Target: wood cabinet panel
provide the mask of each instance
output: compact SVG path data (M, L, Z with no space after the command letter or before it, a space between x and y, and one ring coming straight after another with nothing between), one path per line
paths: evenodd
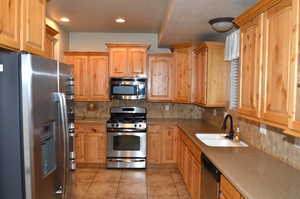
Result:
M191 52L191 48L184 48L180 49L175 49L174 55L175 59L175 75L176 79L175 86L176 84L175 95L175 101L180 102L190 102L191 100L191 94L192 74L192 69Z
M148 100L153 101L170 101L172 100L174 95L173 92L174 76L173 70L174 72L174 70L172 62L173 62L172 56L168 55L160 54L156 55L150 55L149 57L148 74Z
M75 56L74 59L74 83L75 83L74 87L75 95L75 99L80 101L81 100L88 100L90 94L90 90L89 85L90 85L90 81L87 75L88 73L89 75L88 64L88 57L86 56Z
M191 167L191 198L194 199L200 199L201 183L201 163L192 156Z
M104 100L109 100L109 93L108 89L109 85L108 86L109 79L108 58L107 56L93 56L89 57L89 66L91 79L90 88L89 88L91 91L89 100L101 101Z
M165 127L162 136L162 153L161 163L164 164L176 164L176 159L177 159L176 155L177 145L177 129L173 127Z
M21 24L20 22L21 0L1 0L0 5L0 45L6 47L17 49L21 48L20 47L20 34Z
M229 70L229 66L224 60L224 43L220 42L203 42L195 49L196 63L196 84L195 88L197 92L196 93L196 104L208 107L224 107L228 99L228 94L227 82Z
M128 76L128 52L127 48L113 48L109 50L110 56L109 54L110 60L110 76L113 77L123 77Z
M147 50L143 48L129 48L128 51L128 64L129 74L132 76L145 76L146 74L146 68L147 56L146 52Z
M84 133L81 133L79 132L75 134L75 147L76 157L76 161L77 163L81 163L84 162Z
M22 33L23 31L22 39L22 43L21 50L27 51L39 55L43 56L45 52L45 27L46 5L46 1L44 0L23 0L23 22Z
M109 101L109 74L108 57L108 53L96 52L66 52L64 58L65 63L74 65L73 75L75 82L75 101Z
M106 134L104 133L87 133L84 138L84 162L87 163L105 163L106 157Z
M161 160L160 154L161 156L161 145L160 141L161 141L159 132L149 130L148 141L148 154L147 158L148 164L151 164L156 165L161 163L160 158Z
M241 195L231 183L222 175L221 176L220 189L222 197L228 199L241 199L242 196Z
M259 118L260 116L260 108L261 84L262 54L262 37L261 33L262 27L262 16L258 16L258 17L241 27L240 38L241 36L241 51L240 82L239 113L246 115L250 117Z
M262 115L262 119L268 121L276 123L280 125L287 126L288 122L288 111L290 72L291 51L292 21L291 15L292 13L291 0L286 1L282 1L277 5L266 11L263 18L264 22L264 53L263 82Z

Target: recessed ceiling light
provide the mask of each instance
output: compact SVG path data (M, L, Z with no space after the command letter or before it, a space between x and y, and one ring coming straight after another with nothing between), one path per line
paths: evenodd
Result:
M127 21L123 18L117 18L115 21L118 23L125 23Z
M64 22L70 22L70 19L66 17L63 17L59 19L61 20L59 21Z

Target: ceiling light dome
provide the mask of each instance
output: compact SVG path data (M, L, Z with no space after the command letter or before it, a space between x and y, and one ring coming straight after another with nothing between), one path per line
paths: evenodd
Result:
M125 18L117 18L115 21L118 23L125 23L126 22Z
M229 17L224 17L220 18L216 18L209 21L209 23L215 31L220 32L226 32L232 29L234 26L233 19L235 18Z

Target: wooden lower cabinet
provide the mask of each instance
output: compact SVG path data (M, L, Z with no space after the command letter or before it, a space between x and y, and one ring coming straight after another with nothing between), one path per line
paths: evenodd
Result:
M76 137L75 142L76 158L76 162L78 163L89 164L93 164L104 165L106 160L106 129L105 125L87 125L84 124L80 125L76 125Z
M149 168L150 167L164 167L162 166L171 167L176 167L176 162L177 156L176 152L177 146L177 127L169 126L154 125L149 127L148 132L148 155L147 159Z
M220 199L244 199L243 197L229 181L222 175L221 174L220 191Z
M200 199L201 175L201 163L200 156L201 158L201 153L200 151L184 133L179 130L178 135L178 141L177 145L178 149L177 158L177 166L179 170L183 177L185 183L190 194L192 199ZM194 155L197 154L197 156Z

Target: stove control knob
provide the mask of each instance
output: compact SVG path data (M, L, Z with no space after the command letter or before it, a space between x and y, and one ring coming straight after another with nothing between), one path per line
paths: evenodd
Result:
M142 124L139 124L140 129L142 126Z
M135 129L137 126L137 124L134 124Z
M119 124L115 124L115 127L119 127Z

